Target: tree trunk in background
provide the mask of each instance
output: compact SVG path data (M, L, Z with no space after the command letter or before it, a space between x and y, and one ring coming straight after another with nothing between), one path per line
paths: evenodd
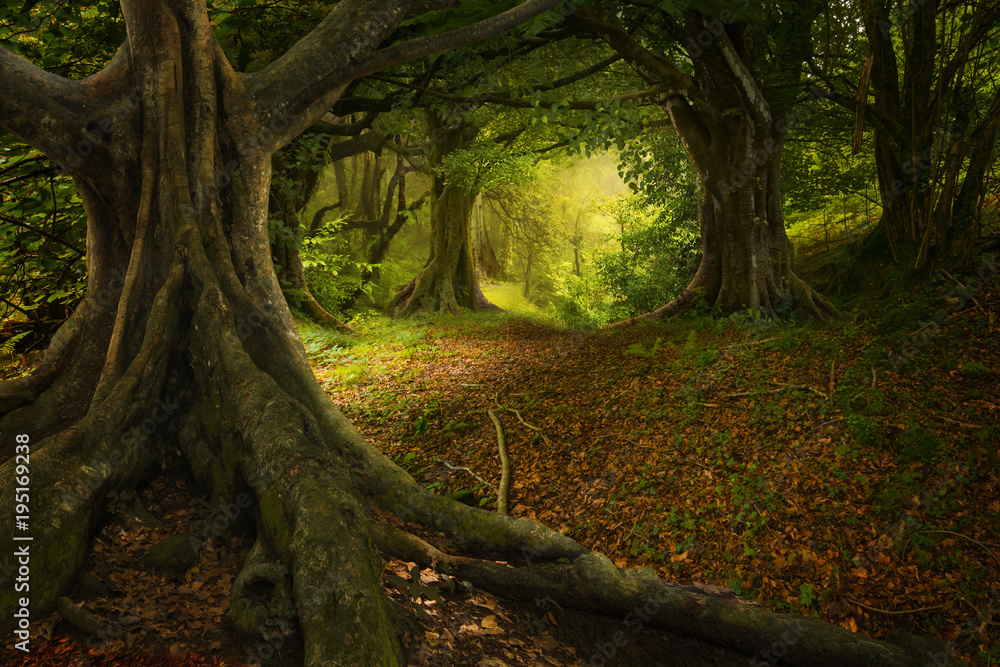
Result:
M524 285L522 294L523 298L528 299L530 295L530 286L532 267L533 253L529 246L525 263L524 278Z
M871 108L859 107L854 112L872 118L874 150L883 213L869 243L884 243L895 261L905 262L920 270L934 260L963 263L971 257L980 232L980 221L986 195L985 176L992 163L1000 122L1000 90L995 91L989 104L976 109L975 90L979 84L966 81L968 63L1000 17L1000 4L978 3L969 22L958 23L955 7L942 5L938 0L930 0L907 7L906 21L894 21L890 2L877 2L864 21L872 60L870 91L875 101ZM954 50L947 59L941 59L938 29L943 23L950 32L961 26L965 34L945 36ZM893 32L905 32L902 66L907 75L900 78Z
M356 333L353 329L328 312L313 296L305 278L301 255L301 244L302 228L299 217L301 210L313 196L318 186L320 176L327 162L326 158L327 152L325 147L313 152L306 161L289 164L291 157L286 155L275 156L271 163L274 167L270 200L270 209L287 230L287 235L277 235L271 245L272 256L277 265L279 281L288 299L309 317L317 322L334 328L343 333Z
M574 274L578 277L582 276L581 261L581 251L583 240L583 236L580 230L580 225L584 208L581 206L577 214L574 226L574 232L570 240L573 249L574 257Z
M678 40L689 49L695 77L684 74L658 54L643 47L614 19L603 19L589 10L577 13L576 27L598 35L619 52L650 85L661 84L668 90L657 97L672 122L698 172L704 191L701 214L703 259L693 279L677 298L659 309L620 324L680 314L700 298L725 312L758 307L771 314L787 314L793 310L813 318L826 319L837 313L835 307L798 277L794 269L794 250L785 232L780 195L780 159L788 123L789 106L767 100L763 84L753 73L756 63L739 26L710 20L695 10L686 11ZM808 40L809 15L803 11L790 18L784 30L788 40ZM791 60L799 54L792 48Z
M380 265L385 258L392 241L405 224L414 217L427 198L427 193L411 204L406 204L406 169L402 156L397 155L396 169L389 182L381 216L373 228L374 238L369 245L366 262L370 267L363 270L361 278L364 283L377 282L381 276L381 269ZM351 308L365 293L364 288L359 288L345 301L344 308ZM396 213L393 223L388 222L393 209L391 201L395 189L397 196Z
M772 314L787 315L794 309L821 318L829 317L836 312L832 305L797 276L794 269L794 249L786 234L780 196L780 158L784 135L778 133L764 138L764 142L753 151L741 150L737 142L729 143L716 138L712 145L697 152L689 148L702 179L704 189L700 216L702 247L702 257L698 270L688 286L676 300L650 314L654 317L671 315L690 305L695 296L702 295L724 312L761 308ZM679 127L683 127L688 109L673 109L672 117ZM747 131L736 122L729 136L747 140ZM732 156L737 156L745 170L737 173L732 170ZM692 140L692 133L680 132L686 144ZM728 171L731 179L715 177ZM755 164L762 156L767 156L762 165Z
M388 311L396 317L406 317L417 312L434 312L458 315L465 311L500 310L481 293L471 249L471 223L474 195L463 188L448 184L437 171L443 157L464 147L476 132L470 125L447 127L435 113L430 113L432 136L439 138L426 153L432 172L431 207L431 242L430 257L421 272L395 295L388 305Z
M471 246L473 250L473 263L480 278L495 279L499 277L500 267L489 233L484 214L484 209L482 195L476 197L473 207L471 225L472 235Z

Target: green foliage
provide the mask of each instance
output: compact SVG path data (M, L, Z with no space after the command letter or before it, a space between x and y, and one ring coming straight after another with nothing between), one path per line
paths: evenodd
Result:
M675 136L660 131L627 142L619 154L618 172L634 193L613 199L597 198L595 211L604 216L616 231L605 236L604 241L593 254L594 278L563 282L562 298L557 305L557 317L570 326L598 326L651 311L669 302L688 284L696 268L700 253L699 208L699 186L684 150Z
M673 208L652 206L637 196L633 195L606 203L604 211L614 219L619 228L619 233L608 238L604 250L598 251L594 257L598 278L612 300L609 314L611 319L623 319L650 311L668 302L682 290L693 274L700 246L700 240L690 218L683 217L684 205Z
M385 577L388 582L403 592L408 594L414 603L418 603L422 598L443 604L443 599L436 589L421 584L421 569L418 565L414 565L409 572L409 579L393 574L386 574ZM413 608L421 615L427 615L420 604L414 604ZM454 585L450 578L446 578L450 587L454 592Z
M752 309L749 308L732 313L725 320L737 329L768 329L779 328L788 324L787 320L783 318L772 316L763 308Z
M86 246L86 221L79 196L70 179L59 171L48 159L5 134L0 139L0 179L8 182L0 202L0 318L16 317L31 322L32 328L39 331L51 329L68 315L82 297L86 286L86 268L83 260Z
M965 376L971 378L982 378L986 376L990 373L990 368L981 363L973 361L965 363L962 367L962 371Z
M126 37L120 4L111 0L66 3L53 0L30 0L26 2L12 2L0 4L0 46L30 60L43 69L71 78L81 78L93 73L98 65L109 60Z
M28 336L32 332L26 331L12 336L0 344L0 360L3 360L14 355L16 346L19 341Z
M799 586L800 593L799 598L800 604L804 607L810 607L817 596L814 591L814 585L806 583Z
M661 337L657 337L650 349L647 350L641 343L636 343L629 346L625 352L632 355L644 358L652 358L657 352L659 350L662 339Z
M901 455L905 460L929 463L935 459L941 447L941 443L936 434L915 424L910 424L908 428L901 433L899 440L901 448Z
M851 415L846 418L846 424L849 431L860 445L867 447L877 447L882 446L885 442L885 432L881 425L875 420L871 418L857 415Z
M592 275L577 276L569 274L560 278L557 283L558 297L555 302L555 311L556 319L568 328L590 330L602 327L610 321L607 314L606 301L603 289L599 282Z
M493 141L482 141L473 144L468 148L452 152L442 157L437 171L440 176L444 177L447 185L462 188L470 192L482 192L505 186L523 186L530 182L534 172L534 160L531 156L514 153Z
M341 304L359 290L366 295L371 295L372 284L362 279L363 272L376 266L352 259L346 248L345 240L337 233L344 224L344 219L336 219L325 224L313 235L301 239L301 257L309 288L313 295L324 308L333 313L341 313ZM285 290L286 296L293 305L296 301L294 290Z

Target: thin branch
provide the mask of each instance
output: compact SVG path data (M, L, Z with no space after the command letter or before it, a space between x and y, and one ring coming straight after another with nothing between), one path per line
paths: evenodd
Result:
M989 543L984 543L956 532L947 530L941 530L919 529L918 532L949 535L975 544L984 550L1000 566L1000 559L989 547L1000 548L1000 545Z
M828 398L827 394L819 390L803 384L782 384L780 387L772 390L764 390L723 394L723 398L738 398L777 393L788 390L793 389L807 390L824 398Z
M573 29L579 33L596 34L623 57L638 74L650 85L663 83L669 86L671 92L693 99L697 96L699 89L694 79L681 71L663 57L645 48L619 24L603 20L595 12L588 10L579 10L567 19Z
M506 440L501 421L492 410L488 410L488 415L495 427L497 434L498 447L501 464L501 478L498 493L498 513L504 516L508 516L508 498L510 483L510 475L511 469L509 457L507 449Z
M941 267L941 272L947 277L955 283L969 294L971 299L977 308L986 316L986 312L973 295L971 291L962 283L952 276L948 271Z
M539 108L548 109L562 107L577 110L594 110L607 107L616 102L625 102L644 99L654 98L671 90L670 86L666 84L656 84L645 89L608 98L583 100L568 100L534 101L517 98L513 99L497 94L474 95L469 97L442 92L414 84L410 84L382 77L372 76L373 79L388 81L398 85L417 90L438 98L459 103L486 103L515 108Z
M351 81L393 65L443 51L468 45L499 34L557 5L560 0L529 0L507 11L480 22L446 33L409 40L372 52L373 48L388 38L411 9L410 3L403 0L380 2L373 0L340 0L319 26L262 71L242 76L257 106L260 122L275 131L274 139L265 149L275 151L314 123L335 103Z
M468 467L460 466L455 466L446 461L442 461L443 465L450 470L455 471L460 471L465 472L473 476L476 480L484 485L492 488L496 488L496 485L489 482L481 477Z
M1 169L0 170L0 175L21 167L23 165L41 161L48 159L46 156L40 155L23 159L17 162L8 165Z
M52 174L55 170L50 167L7 179L0 182L0 186L7 186L25 180L39 176Z
M43 236L54 242L59 244L75 252L79 256L84 256L85 252L81 249L50 233L33 225L19 221L3 214L0 214L0 219L10 224L30 230Z
M847 601L857 606L872 612L889 615L901 615L925 612L946 607L949 603L944 603L936 605L907 610L886 610L877 608L867 605L847 596L843 596Z

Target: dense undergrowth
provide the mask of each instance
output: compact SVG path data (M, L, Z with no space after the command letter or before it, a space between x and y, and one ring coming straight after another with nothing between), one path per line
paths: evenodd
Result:
M852 310L832 326L767 320L750 313L722 319L700 315L614 332L573 331L512 312L456 318L427 316L399 323L372 315L351 322L362 333L349 337L304 324L301 333L320 381L363 433L429 488L493 508L498 471L495 434L485 411L499 411L505 423L515 471L511 514L538 519L627 566L651 565L666 580L724 585L775 610L813 615L874 636L886 636L894 627L944 637L963 659L979 665L1000 663L996 618L1000 608L1000 488L997 480L1000 404L995 388L1000 362L997 334L999 302L995 270L988 266L977 276L936 276L920 290Z

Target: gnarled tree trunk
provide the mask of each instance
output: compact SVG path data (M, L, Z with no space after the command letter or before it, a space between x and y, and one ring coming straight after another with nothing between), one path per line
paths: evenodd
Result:
M432 174L431 203L431 245L429 258L421 272L395 295L388 305L388 311L398 317L406 317L417 312L426 311L457 315L465 311L500 310L485 298L480 288L473 257L471 231L473 205L475 194L458 185L446 183L444 178L438 171L443 157L464 147L475 134L475 129L467 125L450 127L433 111L430 115L433 141L427 155Z

